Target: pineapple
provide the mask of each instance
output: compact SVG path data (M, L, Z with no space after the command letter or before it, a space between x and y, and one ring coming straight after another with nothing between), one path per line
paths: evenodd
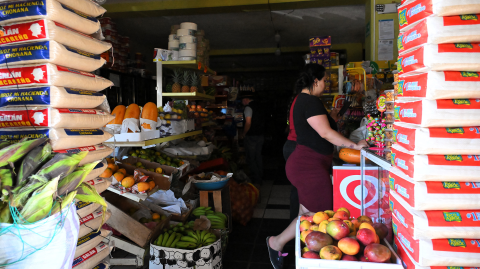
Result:
M182 85L183 85L181 89L181 92L190 92L190 87L188 86L189 84L190 79L190 75L188 71L185 71L182 78Z
M198 90L198 86L197 88L198 82L198 77L196 73L194 71L190 77L190 84L191 82L190 92L197 92Z
M177 93L181 92L181 84L180 86L181 75L180 70L176 69L174 71L173 77L172 75L174 84L172 86L172 91L173 93Z

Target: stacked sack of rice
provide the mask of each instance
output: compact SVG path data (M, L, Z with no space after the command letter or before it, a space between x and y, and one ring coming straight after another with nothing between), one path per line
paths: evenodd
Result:
M400 34L398 40L399 58L397 64L399 74L395 88L395 93L392 158L393 168L390 172L390 204L393 214L393 226L397 251L408 269L432 268L432 266L467 267L480 265L480 188L480 127L480 101L480 13L480 1L476 0L415 0L404 1L399 9Z

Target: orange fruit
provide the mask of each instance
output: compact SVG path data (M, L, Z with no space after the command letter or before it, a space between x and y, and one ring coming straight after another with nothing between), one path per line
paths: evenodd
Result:
M152 216L152 220L159 219L161 218L160 214L156 213L153 213Z
M112 176L113 172L111 168L108 168L99 176L103 178L108 178Z
M221 170L220 170L216 172L217 174L222 176L226 176L227 174L225 171Z
M109 163L107 167L109 168L114 172L116 172L119 168L118 166L113 163Z
M148 182L148 183L150 187L149 190L153 190L154 189L156 185L154 181L152 181Z
M119 172L117 172L113 175L118 182L121 182L125 176L125 175Z
M139 182L138 184L137 182L138 191L141 192L147 191L151 188L150 187L149 183L143 182Z
M125 169L123 168L121 168L117 170L117 172L122 173L124 176L128 174L127 173Z
M135 181L133 177L129 176L130 177L126 177L121 181L121 185L126 188L131 188L135 183Z

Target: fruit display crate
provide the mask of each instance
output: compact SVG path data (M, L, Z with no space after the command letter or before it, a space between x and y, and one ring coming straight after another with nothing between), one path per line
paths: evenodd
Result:
M300 235L300 218L299 218L296 225L295 248L296 269L334 269L332 268L340 269L404 269L402 265L402 260L398 256L389 243L385 239L383 244L387 246L392 253L391 261L394 263L382 263L364 262L337 260L314 259L310 259L302 258L301 250Z

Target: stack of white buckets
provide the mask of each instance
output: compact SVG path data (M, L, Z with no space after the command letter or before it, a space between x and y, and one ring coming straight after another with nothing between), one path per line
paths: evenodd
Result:
M176 60L183 61L196 60L197 54L197 39L195 36L197 29L197 24L189 22L180 23L180 27L175 34L169 35L168 49L174 51L173 55L173 59Z

